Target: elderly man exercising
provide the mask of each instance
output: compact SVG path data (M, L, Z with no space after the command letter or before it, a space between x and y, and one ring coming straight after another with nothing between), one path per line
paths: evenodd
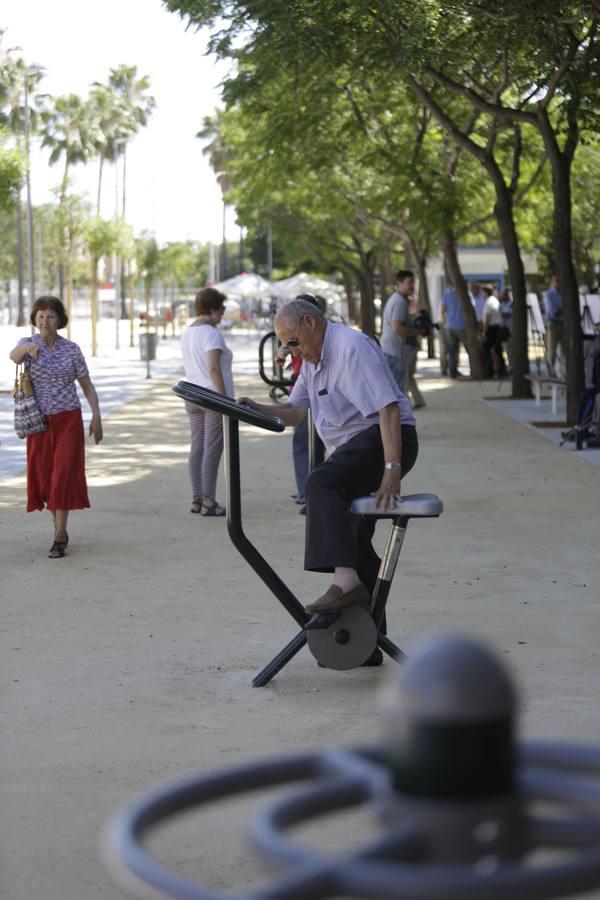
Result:
M295 425L310 406L316 428L326 448L327 458L308 476L305 493L307 508L305 558L305 570L334 573L333 583L321 597L306 606L307 612L315 614L335 612L370 600L377 576L380 561L371 544L374 528L372 520L347 514L352 499L372 493L378 507L389 508L400 495L401 478L414 466L418 451L416 428L409 401L398 387L376 342L364 334L346 326L328 322L311 303L295 299L282 307L275 319L275 329L280 342L304 362L287 404L261 405L245 399L239 401L279 416L287 425Z

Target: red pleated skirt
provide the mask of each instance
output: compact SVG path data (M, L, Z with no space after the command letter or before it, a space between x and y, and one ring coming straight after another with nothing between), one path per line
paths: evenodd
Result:
M27 511L42 510L46 507L50 510L68 510L88 508L90 506L85 475L85 460L84 431L81 410L75 409L51 415L46 417L47 431L27 436Z

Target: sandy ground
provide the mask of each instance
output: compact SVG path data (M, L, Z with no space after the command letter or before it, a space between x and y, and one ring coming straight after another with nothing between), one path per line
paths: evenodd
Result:
M264 689L251 688L251 677L296 633L296 626L230 544L224 520L207 520L188 514L187 422L165 381L108 416L105 442L87 453L92 509L72 515L68 557L49 561L50 517L24 513L24 477L5 482L1 494L2 694L0 896L9 900L117 900L124 895L107 874L98 854L99 831L109 815L135 792L194 770L209 770L272 754L370 741L379 737L376 689L393 664L343 673L320 669L306 648ZM459 630L482 635L495 645L522 684L522 730L527 736L600 741L598 615L600 592L600 469L575 458L480 400L486 390L473 383L452 384L431 378L425 385L428 408L419 413L420 457L403 490L436 492L446 504L442 518L410 524L388 607L390 636L402 646L424 630ZM242 427L243 507L247 534L303 600L318 595L329 579L301 571L304 521L291 501L291 437ZM196 816L165 830L156 843L159 855L181 871L217 885L251 884L264 871L233 833L255 800L219 805L208 818ZM305 839L359 842L366 826L363 813L315 828ZM262 397L260 386L237 385Z

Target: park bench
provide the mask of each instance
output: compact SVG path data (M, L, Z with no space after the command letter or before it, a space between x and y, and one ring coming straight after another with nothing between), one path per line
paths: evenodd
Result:
M566 392L567 384L566 379L541 375L535 375L529 374L524 377L531 382L534 389L535 403L536 407L541 406L541 392L542 386L548 385L551 390L551 395L552 413L557 414L557 397L559 391Z

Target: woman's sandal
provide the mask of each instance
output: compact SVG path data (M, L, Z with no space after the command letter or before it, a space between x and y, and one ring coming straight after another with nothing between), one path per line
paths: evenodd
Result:
M52 546L49 551L48 558L61 558L65 556L65 550L69 542L69 537L67 532L65 531L65 541L54 541Z
M196 514L200 514L202 510L202 502L200 501L192 501L190 511L190 513Z
M226 509L215 502L210 506L202 505L200 512L201 515L205 517L212 517L216 516L221 517L226 515Z
M48 558L61 558L65 556L65 550L68 543L68 538L64 541L54 541L52 546L48 554Z

